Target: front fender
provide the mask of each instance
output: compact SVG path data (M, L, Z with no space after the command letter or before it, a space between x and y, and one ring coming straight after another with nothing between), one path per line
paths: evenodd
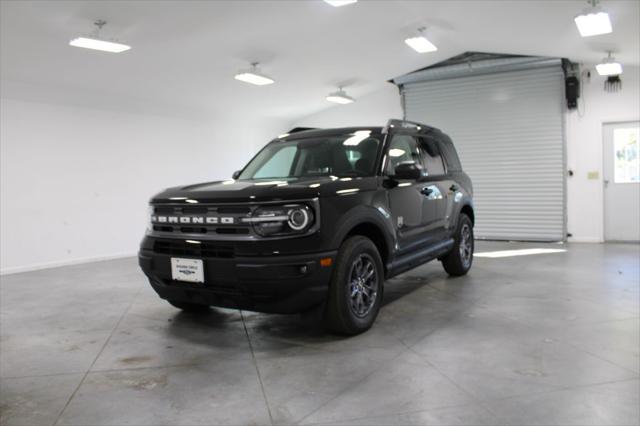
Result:
M352 208L344 214L343 218L337 227L331 243L331 247L338 249L350 232L359 225L368 224L375 226L380 232L379 233L383 239L386 247L386 253L380 253L387 259L391 259L397 244L396 238L390 213L386 207L383 206L359 205Z

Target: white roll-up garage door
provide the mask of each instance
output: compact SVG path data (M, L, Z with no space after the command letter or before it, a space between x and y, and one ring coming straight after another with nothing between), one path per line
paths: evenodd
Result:
M458 151L464 169L473 180L476 217L476 236L480 238L506 240L559 241L565 238L564 130L563 123L564 75L558 62L551 66L429 81L406 82L402 87L406 119L420 122L439 128L451 136Z

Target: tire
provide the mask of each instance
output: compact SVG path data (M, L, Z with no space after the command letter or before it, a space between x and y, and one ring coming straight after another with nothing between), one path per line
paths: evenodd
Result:
M446 272L452 276L461 276L466 274L471 267L473 260L474 241L473 236L473 223L467 214L461 213L459 217L458 224L454 236L455 240L453 248L447 255L442 258L442 264Z
M210 306L205 305L183 302L168 300L169 303L173 306L186 312L193 313L202 313L210 311Z
M343 243L338 252L336 265L332 275L327 302L325 317L326 324L330 330L338 334L351 335L359 334L369 329L375 320L379 311L383 295L384 273L381 257L374 243L368 238L361 236L354 236L349 238Z

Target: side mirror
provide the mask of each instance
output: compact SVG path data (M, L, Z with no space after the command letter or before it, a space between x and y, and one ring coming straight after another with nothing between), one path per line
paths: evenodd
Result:
M232 179L236 180L240 175L241 174L241 170L236 170L238 171L233 172L232 177Z
M397 179L410 180L417 180L423 177L423 170L421 166L415 162L409 161L411 162L404 162L397 165L395 169L393 178Z

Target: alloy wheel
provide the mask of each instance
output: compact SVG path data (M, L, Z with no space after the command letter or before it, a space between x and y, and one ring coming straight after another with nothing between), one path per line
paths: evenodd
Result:
M363 318L370 312L376 301L378 290L378 276L374 261L370 255L363 253L356 258L352 264L349 275L350 297L350 307L353 314L359 318Z
M461 260L464 267L467 268L469 267L471 262L473 251L473 247L472 234L470 226L466 222L462 227L460 231L459 250Z

